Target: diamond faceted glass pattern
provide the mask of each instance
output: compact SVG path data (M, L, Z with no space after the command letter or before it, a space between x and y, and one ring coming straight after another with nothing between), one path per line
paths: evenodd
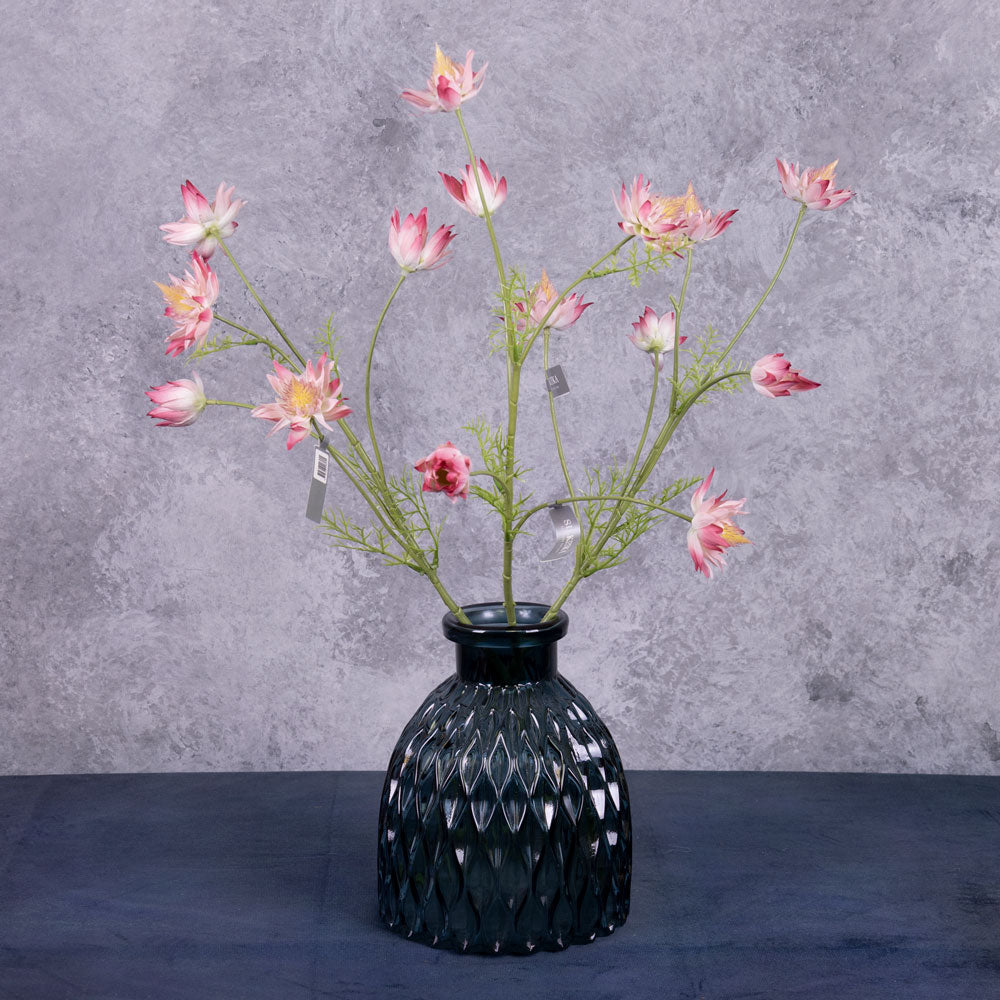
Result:
M378 858L379 916L394 931L429 945L489 954L556 950L610 933L628 917L631 876L631 823L627 786L614 740L588 701L564 677L513 685L464 682L454 675L431 693L403 731L390 761L381 801Z

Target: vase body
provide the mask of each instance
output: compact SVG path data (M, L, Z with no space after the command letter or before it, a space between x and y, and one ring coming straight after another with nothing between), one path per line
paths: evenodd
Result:
M613 932L628 916L631 875L631 825L628 791L619 755L610 733L588 701L557 670L556 644L569 627L565 612L541 625L545 605L517 604L518 625L508 628L502 605L486 604L463 608L473 625L461 625L450 612L444 619L444 634L456 644L456 672L433 690L404 729L390 760L381 799L378 856L378 900L381 919L395 932L427 944L469 952L503 954L556 950Z

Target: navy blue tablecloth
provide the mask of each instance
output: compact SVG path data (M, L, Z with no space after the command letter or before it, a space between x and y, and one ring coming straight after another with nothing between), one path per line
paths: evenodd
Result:
M535 997L703 1000L995 1000L1000 997L1000 778L798 773L632 772L634 875L631 919L612 936L564 951L521 958L465 956L441 952L397 938L379 925L375 908L375 844L381 776L371 772L0 777L0 999L5 1000L290 1000L328 998L528 1000Z

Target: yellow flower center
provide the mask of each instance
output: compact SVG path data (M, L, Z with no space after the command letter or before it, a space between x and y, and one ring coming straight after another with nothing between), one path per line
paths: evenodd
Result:
M724 527L722 533L722 538L731 545L742 544L748 544L750 541L738 527L731 523L727 523Z
M556 291L549 279L545 270L543 268L538 288L539 295L542 299L550 301L556 297Z
M667 218L673 218L680 215L688 215L701 210L702 206L694 192L690 181L687 191L684 195L670 198L662 197L655 198L655 203L660 209L663 216Z
M195 308L195 304L188 299L186 290L181 286L167 286L161 283L156 282L162 293L169 307L178 312L187 312L191 311Z
M316 412L319 407L320 397L315 387L294 376L283 392L284 402L287 408L297 412L302 415L310 415Z
M835 169L839 161L840 160L835 160L824 167L816 173L815 180L828 180L832 182L834 178Z
M445 76L451 79L455 79L461 73L461 68L443 53L439 46L436 44L436 52L432 75L435 80L440 76Z

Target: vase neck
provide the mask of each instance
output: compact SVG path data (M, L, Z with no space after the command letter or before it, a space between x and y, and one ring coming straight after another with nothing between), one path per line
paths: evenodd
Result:
M466 606L462 608L470 623L460 623L450 611L443 619L444 635L456 644L456 664L458 677L464 682L512 685L550 680L557 676L557 641L567 633L568 617L561 610L549 621L542 620L548 609L546 605L521 603L516 604L516 624L509 627L502 604L491 603Z
M456 645L456 667L459 678L466 683L485 683L497 685L513 685L554 679L557 674L557 645L554 641L551 645L516 649L497 649L486 646Z

